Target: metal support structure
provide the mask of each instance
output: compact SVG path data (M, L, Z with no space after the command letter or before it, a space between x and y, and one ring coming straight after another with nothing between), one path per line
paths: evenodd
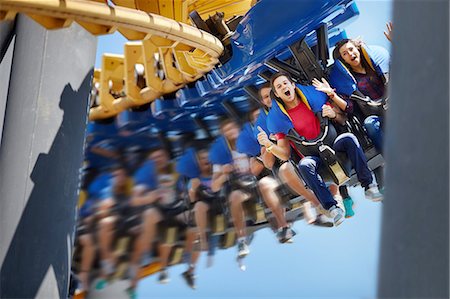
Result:
M390 106L386 121L386 194L383 206L383 214L379 274L378 298L449 298L449 50L449 2L441 0L435 1L394 1L394 15L393 22L395 27L392 58ZM428 49L423 53L423 46Z
M27 17L20 15L16 20L16 33L0 155L0 253L1 271L0 298L66 298L67 292L78 194L79 172L83 156L83 146L93 68L95 60L96 38L77 25L57 31L48 31Z

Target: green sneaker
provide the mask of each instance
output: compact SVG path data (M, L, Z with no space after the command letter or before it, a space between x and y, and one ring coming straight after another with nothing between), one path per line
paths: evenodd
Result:
M345 218L349 218L355 215L355 211L354 213L353 208L354 203L351 197L348 197L344 199L343 202L345 209Z
M96 290L101 290L105 288L107 284L108 283L106 279L99 279L96 284L95 287Z
M135 299L137 298L137 294L135 288L130 287L126 289L126 292L130 299Z

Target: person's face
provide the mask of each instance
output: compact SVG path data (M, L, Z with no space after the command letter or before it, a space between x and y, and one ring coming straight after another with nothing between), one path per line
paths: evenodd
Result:
M269 87L265 87L260 90L260 92L261 100L265 107L266 106L267 108L271 108L272 104L272 101L270 95L271 88Z
M237 125L233 122L230 122L226 124L221 128L222 133L228 141L233 141L237 139L239 135L239 129Z
M289 81L289 79L285 76L281 76L277 78L276 78L273 83L274 87L274 91L275 95L281 99L285 104L290 103L294 101L295 99L295 83Z
M209 161L208 156L208 152L204 150L198 152L198 162L200 170L202 173L206 173L211 172L211 164Z
M115 186L120 187L125 185L127 180L127 176L125 170L120 168L113 171L113 178Z
M160 170L165 168L169 162L169 158L168 154L165 150L161 149L159 150L157 150L151 153L149 157L152 161L154 161L158 170Z
M360 65L361 63L360 51L358 49L352 42L348 42L342 46L339 50L340 55L344 61L352 67L356 67Z
M256 121L260 113L260 109L255 109L257 110L252 111L250 116L250 120L253 124Z

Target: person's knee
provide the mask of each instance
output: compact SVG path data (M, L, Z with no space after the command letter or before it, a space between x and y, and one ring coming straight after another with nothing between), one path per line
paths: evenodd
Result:
M83 246L89 247L93 247L93 239L91 234L84 234L79 237L80 244Z
M368 116L364 121L364 125L366 128L377 129L378 129L380 124L378 116Z
M109 230L114 228L114 225L116 221L116 217L112 216L111 216L103 218L99 221L99 225L101 229Z
M195 203L194 208L194 212L197 213L206 213L208 211L209 207L209 205L204 202L200 201L199 201Z
M237 206L242 205L240 204L246 200L246 197L244 193L239 190L234 190L236 191L232 191L229 196L229 201L232 207L233 206Z
M145 222L146 223L150 223L155 224L161 221L161 213L155 208L150 208L146 210L145 210L143 214L143 218Z
M342 143L344 146L344 148L351 147L358 147L359 149L360 145L359 142L357 138L354 134L350 133L344 133L340 135L339 135L334 142L335 146L338 143Z
M278 185L278 183L273 178L269 177L265 177L261 179L260 179L258 183L258 186L261 192L261 193L265 194L274 190Z
M310 172L310 171L315 169L316 167L316 163L313 159L309 158L304 158L300 161L299 166L300 173L301 172Z

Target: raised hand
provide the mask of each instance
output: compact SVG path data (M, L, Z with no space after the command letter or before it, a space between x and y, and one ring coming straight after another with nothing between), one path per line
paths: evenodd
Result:
M326 93L328 96L332 96L334 94L334 90L329 84L326 80L327 79L322 78L322 81L317 80L319 79L314 78L312 81L312 85L316 88L316 90Z
M272 143L269 139L265 131L259 126L256 128L260 131L259 132L257 136L258 141L260 145L265 146L267 147L271 145Z
M393 26L392 22L390 22L386 23L386 25L387 31L384 31L384 34L387 39L391 42L392 42L393 32Z
M336 113L332 108L331 106L327 105L323 105L322 108L322 115L323 117L327 117L331 119L334 119L336 117Z

